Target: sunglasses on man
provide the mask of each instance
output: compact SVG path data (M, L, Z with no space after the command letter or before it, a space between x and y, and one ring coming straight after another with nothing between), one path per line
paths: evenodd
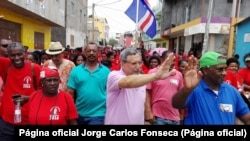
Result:
M8 46L8 44L1 44L2 47L7 48Z

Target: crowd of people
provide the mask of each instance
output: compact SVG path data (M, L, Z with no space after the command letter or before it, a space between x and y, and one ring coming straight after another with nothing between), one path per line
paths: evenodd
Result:
M183 53L177 55L174 51L168 50L161 53L154 52L151 56L142 46L139 48L127 48L120 50L113 50L110 48L99 48L96 43L90 42L82 49L74 50L63 47L60 42L51 42L47 50L28 52L28 48L17 42L2 38L0 44L0 84L1 88L0 123L0 140L13 140L14 130L15 125L145 125L221 125L250 124L249 98L250 86L250 52L244 56L245 68L239 68L239 62L237 57L227 58L221 54L210 51L198 57L191 54L186 55ZM15 113L15 106L17 102L21 102L21 122L16 123L14 119Z

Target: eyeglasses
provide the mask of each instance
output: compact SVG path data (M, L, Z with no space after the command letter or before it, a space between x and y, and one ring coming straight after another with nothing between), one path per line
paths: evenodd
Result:
M138 63L138 65L142 65L143 62L142 61L136 62L132 62L124 61L127 63L131 64L132 66L136 66Z
M8 44L1 44L2 47L7 48L8 46Z

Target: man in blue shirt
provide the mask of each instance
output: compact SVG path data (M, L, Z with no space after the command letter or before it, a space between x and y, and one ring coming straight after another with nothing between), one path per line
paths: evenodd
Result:
M231 125L235 124L235 120L237 116L244 124L250 124L250 113L249 109L237 90L232 86L224 82L224 78L226 74L226 58L222 55L215 52L207 52L203 54L199 61L200 67L200 71L197 71L198 65L198 60L192 56L189 58L184 75L184 87L175 94L172 99L172 106L179 109L183 108L187 108L188 112L185 119L184 124L189 125Z
M87 44L85 50L84 48L84 53L86 57L86 61L82 64L79 65L72 70L69 77L68 83L68 91L74 98L76 95L76 105L79 117L78 122L79 125L104 125L104 118L106 111L106 88L107 78L110 71L107 67L98 62L98 49L97 44L91 42Z

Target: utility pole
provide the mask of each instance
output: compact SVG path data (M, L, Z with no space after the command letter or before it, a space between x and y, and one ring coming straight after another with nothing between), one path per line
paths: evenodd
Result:
M213 6L213 0L210 0L209 3L208 13L207 16L207 20L205 28L205 32L203 44L202 54L203 54L208 51L208 47L209 35L209 31L211 18Z
M231 20L230 31L229 36L228 47L228 51L227 56L229 57L233 56L232 55L235 51L234 46L235 48L235 34L237 31L236 32L237 28L234 26L238 21L238 20L240 12L241 0L233 0L232 11L231 16Z
M95 32L94 27L94 12L95 4L93 2L92 7L92 39L95 43L94 34L94 30Z

